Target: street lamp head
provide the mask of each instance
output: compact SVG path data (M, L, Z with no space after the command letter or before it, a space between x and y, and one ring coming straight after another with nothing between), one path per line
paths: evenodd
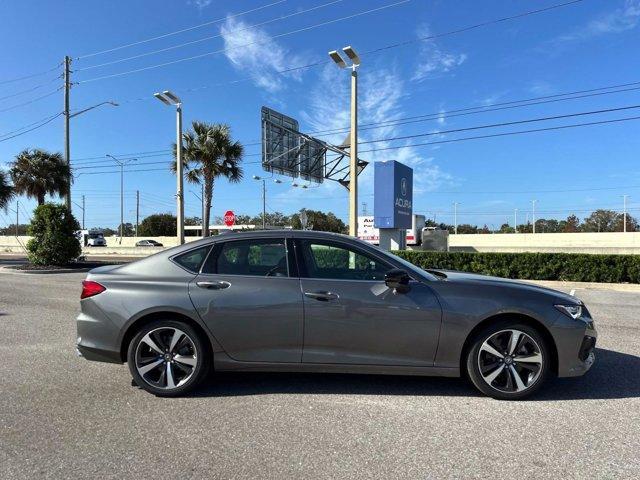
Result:
M120 105L117 102L113 101L107 101L109 102L105 102L111 105L116 107Z
M171 106L172 104L168 98L167 98L161 93L156 92L155 94L154 92L154 97L155 97L167 105Z
M347 66L344 60L340 54L335 50L334 51L330 51L329 54L330 58L341 68L346 68Z
M153 94L155 97L167 105L172 106L179 106L181 103L181 99L170 91L166 90L161 93L157 92Z
M352 62L354 66L358 66L361 62L360 58L353 48L354 47L348 46L342 49L343 51Z
M280 184L282 183L282 180L275 178L277 179L272 180L275 182L273 183Z
M178 97L173 93L170 91L166 90L162 92L164 96L170 99L174 104L178 104L182 102L181 101L179 97Z
M259 180L263 179L261 177L257 175L253 175L252 178L255 180Z

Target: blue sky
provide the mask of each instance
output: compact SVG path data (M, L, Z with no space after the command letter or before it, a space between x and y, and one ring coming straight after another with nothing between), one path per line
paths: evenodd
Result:
M72 191L75 203L85 194L87 226L116 226L119 220L119 174L105 154L139 157L125 175L125 221L135 222L135 189L141 194L141 217L156 212L174 211L175 177L165 169L175 130L173 111L153 98L154 91L170 89L183 98L186 127L193 120L229 123L236 139L251 145L260 139L260 107L264 104L299 119L303 132L348 127L349 75L328 61L327 51L352 44L360 53L411 40L407 45L363 55L360 71L360 122L365 125L415 116L640 81L640 0L587 0L556 9L418 43L414 40L556 4L563 0L518 1L372 0L201 0L92 2L71 0L62 2L37 1L1 2L0 15L3 21L0 80L3 100L0 110L0 169L25 147L63 151L63 122L60 116L43 127L5 141L3 135L61 112L63 103L61 91L39 99L60 86L59 69L21 81L3 82L54 68L66 54L73 56L72 110L112 99L119 107L103 106L72 119L72 161L77 177ZM512 221L515 208L524 221L535 198L538 216L562 218L573 212L582 218L594 208L622 208L622 194L629 194L630 211L640 217L639 121L413 147L414 143L455 140L464 137L639 116L637 109L468 132L439 134L451 129L639 105L639 90L461 116L444 113L435 119L361 131L361 141L429 133L426 137L362 145L361 150L398 146L402 148L360 154L367 161L397 159L415 168L415 210L439 221L453 222L453 202L459 202L459 221L495 226ZM332 182L305 190L293 188L285 178L284 184L268 184L268 210L291 213L303 207L332 211L347 220L347 190ZM260 184L250 177L261 172L259 144L246 146L245 179L240 185L216 183L212 215L221 215L230 208L238 214L259 214L261 207ZM372 167L360 176L361 199L372 211ZM186 215L199 215L198 186L186 186ZM278 71L322 61L312 68L282 74ZM163 38L99 54L92 54L159 36ZM0 212L0 224L12 223L14 214ZM23 199L25 216L35 203ZM324 138L339 144L342 134Z

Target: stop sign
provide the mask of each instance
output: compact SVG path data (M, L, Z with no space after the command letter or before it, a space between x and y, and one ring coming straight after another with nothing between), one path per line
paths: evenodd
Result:
M225 213L224 218L224 222L226 226L231 227L234 225L235 221L235 215L233 211L230 210Z

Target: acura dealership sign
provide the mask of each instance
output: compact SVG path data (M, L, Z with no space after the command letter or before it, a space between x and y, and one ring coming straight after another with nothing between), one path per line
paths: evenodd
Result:
M375 162L374 173L374 228L403 229L412 228L413 180L413 169L397 161L387 161L385 162Z

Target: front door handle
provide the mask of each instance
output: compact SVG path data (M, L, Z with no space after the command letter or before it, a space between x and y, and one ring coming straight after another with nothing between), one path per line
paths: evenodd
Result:
M337 300L339 297L339 295L331 292L325 291L321 291L317 292L306 292L303 294L307 297L320 301L325 301Z
M199 288L218 290L225 289L231 286L231 283L224 281L210 282L212 281L200 281L195 283Z

